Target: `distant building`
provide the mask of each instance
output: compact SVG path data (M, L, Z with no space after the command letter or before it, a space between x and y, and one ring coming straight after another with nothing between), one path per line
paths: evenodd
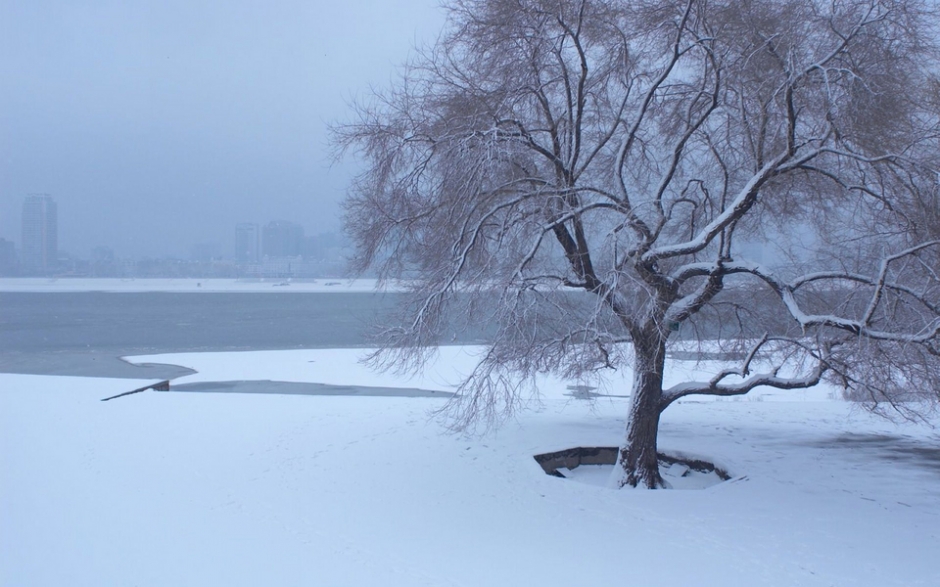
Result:
M341 260L344 256L343 248L345 244L343 238L338 234L330 232L327 232L305 237L304 242L303 258L308 261L332 261Z
M263 232L263 255L270 258L287 257L298 257L303 254L304 242L304 230L302 226L288 221L272 221L265 225Z
M194 244L190 248L190 259L195 262L204 263L212 262L212 261L221 259L221 248L218 243L207 242Z
M236 264L241 265L255 264L259 262L261 257L260 250L260 232L259 225L254 223L240 223L236 225L235 244L235 260Z
M91 261L89 265L89 274L94 277L123 277L127 276L116 261L114 251L109 247L101 245L93 248L91 254Z
M110 247L104 246L97 246L92 249L92 261L98 263L112 263L115 259L114 251Z
M32 194L27 196L24 202L22 217L22 238L21 255L22 269L25 274L42 275L55 271L57 265L58 251L57 228L57 206L55 201L51 196L43 194Z
M14 243L3 238L0 238L0 275L13 275L16 271L16 255Z

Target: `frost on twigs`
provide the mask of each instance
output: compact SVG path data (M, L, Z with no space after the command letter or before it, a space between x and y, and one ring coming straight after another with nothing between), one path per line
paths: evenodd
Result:
M409 301L383 343L408 367L420 367L424 350L446 342L449 333L481 328L491 351L451 405L457 427L507 416L524 404L533 377L541 372L572 376L628 367L635 373L623 463L626 478L651 487L660 483L655 447L660 412L688 395L739 396L762 386L795 391L833 380L851 397L912 412L920 410L914 398L936 402L940 381L940 186L940 87L934 65L940 57L932 5L917 0L624 2L620 0L449 0L447 25L436 42L416 55L396 82L355 104L354 121L333 128L337 150L355 152L367 162L346 200L345 226L356 244L355 266L413 284ZM734 361L715 376L663 389L668 351L700 342Z

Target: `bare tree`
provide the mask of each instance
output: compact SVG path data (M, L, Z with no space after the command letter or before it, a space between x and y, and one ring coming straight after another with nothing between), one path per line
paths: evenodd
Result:
M857 396L901 407L917 397L937 402L940 385L940 242L936 231L938 119L932 104L935 35L924 7L915 0L691 0L679 3L644 0L448 0L449 24L438 41L406 66L400 80L356 105L357 121L333 129L340 151L354 150L368 162L346 202L346 226L357 245L357 268L377 267L384 278L409 278L413 294L401 326L386 331L385 363L416 368L448 324L487 322L495 329L488 351L451 406L460 426L512 412L524 399L533 374L550 371L572 377L629 364L634 370L632 405L620 457L621 485L662 487L657 457L659 415L674 401L693 394L736 396L762 386L786 389L810 388L827 376ZM663 389L667 350L683 333L710 338L715 345L737 346L741 363L710 378ZM790 262L761 263L747 257L748 242L813 243Z

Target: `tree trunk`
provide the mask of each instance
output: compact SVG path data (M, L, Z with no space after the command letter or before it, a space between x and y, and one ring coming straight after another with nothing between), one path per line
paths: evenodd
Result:
M622 469L619 486L642 486L652 489L665 487L659 471L657 451L657 437L661 410L660 406L665 358L665 340L658 336L652 336L635 342L635 368L631 410L627 426L625 444L621 449L618 461Z

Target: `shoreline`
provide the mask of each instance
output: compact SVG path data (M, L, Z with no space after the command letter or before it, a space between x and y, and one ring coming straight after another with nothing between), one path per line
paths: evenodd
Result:
M405 291L405 286L398 284L385 284L380 287L378 279L358 279L330 278L306 280L277 279L165 278L98 278L72 277L54 278L32 277L2 277L0 281L0 293L78 293L95 292L118 293L281 293L391 293Z

